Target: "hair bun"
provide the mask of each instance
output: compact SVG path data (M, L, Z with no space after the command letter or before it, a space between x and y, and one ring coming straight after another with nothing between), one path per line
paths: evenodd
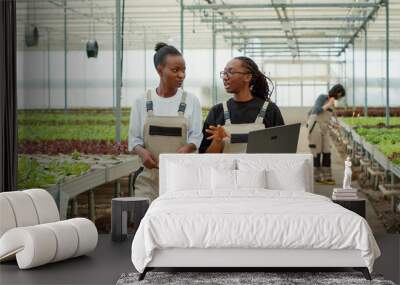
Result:
M167 46L169 45L163 42L158 42L155 47L155 51L157 52L162 48L166 46Z

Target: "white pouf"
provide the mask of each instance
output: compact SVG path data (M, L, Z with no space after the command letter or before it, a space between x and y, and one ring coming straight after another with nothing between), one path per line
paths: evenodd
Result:
M18 265L20 269L26 269L83 255L88 253L96 248L98 240L98 233L94 223L85 218L76 218L68 220L59 221L59 213L53 198L46 190L40 189L29 189L31 190L8 192L0 193L0 212L1 216L0 229L0 262L16 258Z

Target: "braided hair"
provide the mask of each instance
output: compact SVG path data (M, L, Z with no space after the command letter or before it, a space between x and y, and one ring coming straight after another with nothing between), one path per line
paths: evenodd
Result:
M274 86L270 78L263 74L259 69L256 63L251 59L247 57L243 56L239 56L234 59L240 60L245 68L251 73L252 77L249 85L250 85L251 94L255 97L261 98L266 101L269 101L274 89Z
M164 64L165 58L169 55L182 56L182 55L175 47L162 42L160 42L156 44L155 48L156 54L155 52L153 59L155 68L156 67L157 68L159 64Z

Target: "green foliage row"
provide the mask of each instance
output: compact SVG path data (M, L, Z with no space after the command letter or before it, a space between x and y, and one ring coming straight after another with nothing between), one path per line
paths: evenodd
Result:
M62 114L64 113L58 114L41 112L39 113L24 113L18 114L18 122L24 124L28 123L31 124L47 122L52 123L58 123L60 124L65 123L65 124L78 122L82 121L83 122L92 122L99 123L106 122L104 123L111 122L115 122L115 114L76 114L72 113L68 114ZM129 120L129 114L121 114L121 120Z
M368 141L369 143L377 145L379 150L384 154L391 159L393 163L400 165L400 128L357 128L357 133Z
M354 126L375 126L381 124L385 124L386 122L386 118L384 117L366 117L368 118L362 117L349 117L347 118L341 118L341 120L345 122L347 125ZM400 123L400 117L391 117L390 120L390 124L393 125L399 125Z
M18 189L41 188L45 188L53 184L61 183L67 176L79 176L89 171L91 167L89 164L81 162L74 162L51 160L46 163L39 163L37 159L21 155L18 159Z
M59 126L44 125L40 126L36 125L30 126L25 126L23 125L18 127L18 138L19 142L26 140L34 141L61 140L100 140L115 141L115 126L109 125L57 125ZM125 141L128 137L128 125L121 125L121 139Z
M115 114L106 114L92 113L94 114L84 113L80 114L75 112L76 113L58 113L41 111L39 112L18 112L18 121L19 125L32 125L39 124L43 125L47 123L52 124L74 124L78 122L82 122L87 124L88 122L92 122L96 124L107 123L111 123L115 122ZM121 113L121 120L127 122L128 122L130 117L129 113ZM210 110L206 108L202 108L202 114L203 120L205 119L209 111Z
M20 142L24 140L36 141L51 140L100 140L115 141L115 126L111 124L107 124L101 125L101 122L111 122L115 119L114 115L107 114L103 115L99 114L78 114L47 114L43 112L28 114L23 113L18 119L22 124L19 124L18 133L18 138ZM128 137L128 124L125 123L121 125L121 139L125 141ZM209 109L202 109L203 121L208 114ZM49 122L55 122L59 124L50 125L43 124L44 121ZM77 121L82 121L82 124L76 124ZM38 124L34 124L34 121L43 123ZM124 119L129 120L129 117L123 117ZM29 121L28 125L23 123ZM93 125L88 123L92 121Z

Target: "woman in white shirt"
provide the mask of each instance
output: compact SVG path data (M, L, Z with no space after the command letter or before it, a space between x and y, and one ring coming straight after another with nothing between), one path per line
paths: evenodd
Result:
M160 153L190 153L197 150L203 137L201 127L201 109L199 101L195 95L183 91L182 87L186 70L185 62L181 54L175 47L160 42L155 46L154 64L160 79L158 87L147 91L146 95L136 99L131 111L129 133L129 149L134 151L140 157L145 170L137 177L135 184L135 195L143 195L153 200L158 197L158 157Z

